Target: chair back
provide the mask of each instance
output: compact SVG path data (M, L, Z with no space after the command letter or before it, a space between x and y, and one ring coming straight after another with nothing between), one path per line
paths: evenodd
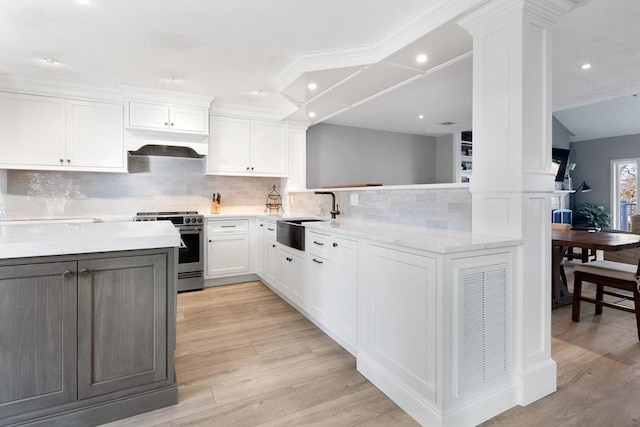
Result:
M569 209L558 209L552 211L552 223L557 223L572 224L572 211Z

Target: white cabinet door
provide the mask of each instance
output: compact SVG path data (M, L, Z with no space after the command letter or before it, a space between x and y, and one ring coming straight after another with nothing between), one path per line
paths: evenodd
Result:
M171 130L188 132L204 133L208 133L208 117L207 110L203 108L194 108L170 106L170 116L169 127Z
M115 104L67 100L67 141L66 158L70 160L68 166L75 168L104 168L125 169L125 154L123 138L123 105Z
M130 102L129 105L129 126L158 129L169 129L169 108L167 105Z
M65 99L31 95L8 93L2 92L0 98L0 166L9 168L16 165L53 166L61 166L67 163L65 156L66 129L65 120Z
M246 174L250 173L251 126L250 120L244 119L221 117L212 117L210 128L211 132L209 152L207 159L207 173L230 174Z
M265 263L264 256L264 244L265 224L265 220L256 220L256 244L255 248L257 249L257 264L256 268L258 276L262 277L264 274L264 267Z
M331 296L331 262L327 259L315 255L309 254L308 261L307 290L305 305L311 316L324 326L329 327L330 324L331 306L332 301Z
M231 234L229 235L222 235L208 236L207 259L207 277L220 277L249 272L249 234Z
M358 286L358 242L341 238L332 237L331 254L333 269L331 292L332 304L332 315L331 330L348 345L357 350L358 338L357 332L358 324L357 292Z
M288 172L288 147L286 130L286 126L281 123L271 122L251 121L251 172L260 174L282 176L286 176Z
M264 251L264 277L267 282L273 286L277 286L279 275L279 266L280 268L278 249L276 241L269 239L265 238L263 245Z
M280 249L279 253L280 265L279 278L277 288L282 294L288 298L299 307L302 307L304 302L304 259L287 251Z

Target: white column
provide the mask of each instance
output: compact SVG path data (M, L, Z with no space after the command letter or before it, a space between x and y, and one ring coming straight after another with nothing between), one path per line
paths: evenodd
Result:
M568 0L492 0L459 20L459 24L468 30L473 37L473 115L474 169L470 187L472 195L472 229L474 233L493 234L522 238L523 242L514 263L514 285L512 291L513 369L520 405L526 405L556 390L556 365L551 356L551 303L550 198L555 186L551 169L551 131L552 121L551 98L551 27L558 17L570 10L574 3Z

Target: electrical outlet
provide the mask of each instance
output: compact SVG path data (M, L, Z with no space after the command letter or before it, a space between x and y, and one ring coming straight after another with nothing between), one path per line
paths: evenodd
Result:
M358 206L359 202L359 200L358 193L352 193L350 196L350 205L353 206Z

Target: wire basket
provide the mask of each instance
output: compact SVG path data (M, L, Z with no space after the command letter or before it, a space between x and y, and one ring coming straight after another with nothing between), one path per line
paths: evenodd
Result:
M268 195L266 201L266 208L265 212L270 214L274 212L279 212L282 208L282 198L280 194L276 191L276 187L274 184L272 191Z

